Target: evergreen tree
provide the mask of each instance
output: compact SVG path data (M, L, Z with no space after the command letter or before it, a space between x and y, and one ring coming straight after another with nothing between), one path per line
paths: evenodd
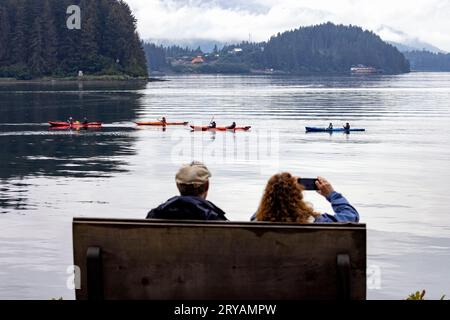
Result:
M26 7L27 5L26 0L18 0L13 8L14 12L14 17L12 42L12 46L11 55L13 58L10 64L21 64L26 65L27 57L27 40L26 33L28 29L27 26L27 12Z
M42 13L42 28L44 36L43 42L45 49L43 53L43 57L45 64L45 74L50 74L54 71L57 66L58 62L58 37L55 25L54 14L49 0L45 0L44 3Z
M80 46L82 54L82 62L79 68L84 72L89 72L94 73L102 70L103 66L99 58L99 52L98 43L100 39L99 32L99 22L97 1L88 0L84 0L80 3L83 14L83 24L81 29Z
M0 63L1 63L8 60L8 49L7 51L9 40L9 36L10 30L9 32L10 24L6 5L0 5Z
M150 43L146 43L145 45L144 43L144 49L146 54L146 58L148 62L149 69L155 71L163 71L167 69L168 69L169 65L167 61L167 57L166 52L170 51L172 49L168 48L164 48L163 46L157 46L154 44Z
M44 37L42 27L42 20L41 16L37 15L34 19L32 26L32 31L30 39L30 46L29 44L30 56L28 61L28 65L30 68L32 74L37 76L45 74L45 65L46 61L44 59Z

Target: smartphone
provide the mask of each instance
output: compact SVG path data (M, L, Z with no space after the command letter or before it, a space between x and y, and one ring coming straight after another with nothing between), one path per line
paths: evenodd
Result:
M317 179L300 178L299 180L298 178L298 183L303 186L304 186L305 190L308 191L318 190L316 183Z

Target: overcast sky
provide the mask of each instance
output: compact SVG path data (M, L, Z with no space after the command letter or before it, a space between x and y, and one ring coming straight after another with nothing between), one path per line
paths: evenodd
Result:
M211 39L224 41L248 40L251 34L251 41L262 41L277 33L302 26L328 22L358 25L378 33L386 40L401 42L408 35L432 44L446 51L450 51L450 0L287 0L127 0L138 20L138 28L142 38L147 39L187 39L192 38Z

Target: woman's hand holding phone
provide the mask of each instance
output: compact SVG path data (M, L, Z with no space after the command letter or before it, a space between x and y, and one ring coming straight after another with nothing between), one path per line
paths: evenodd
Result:
M318 191L317 192L326 198L330 195L335 191L331 184L324 178L319 176L316 182L316 185L318 189Z

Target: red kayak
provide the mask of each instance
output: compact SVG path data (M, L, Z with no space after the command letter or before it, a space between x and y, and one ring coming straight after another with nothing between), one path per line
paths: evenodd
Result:
M220 131L228 131L232 132L241 131L249 131L251 128L251 126L243 127L237 127L233 129L229 129L226 127L221 127L211 128L207 126L191 126L192 130L197 131Z
M161 122L160 121L156 122L134 122L139 126L163 126L165 125ZM166 126L185 126L189 124L189 122L168 122L167 121Z
M50 121L49 124L51 128L66 129L72 128L76 129L83 128L101 128L103 123L99 122L91 122L87 124L84 124L79 122L75 122L71 124L67 122L62 122Z

